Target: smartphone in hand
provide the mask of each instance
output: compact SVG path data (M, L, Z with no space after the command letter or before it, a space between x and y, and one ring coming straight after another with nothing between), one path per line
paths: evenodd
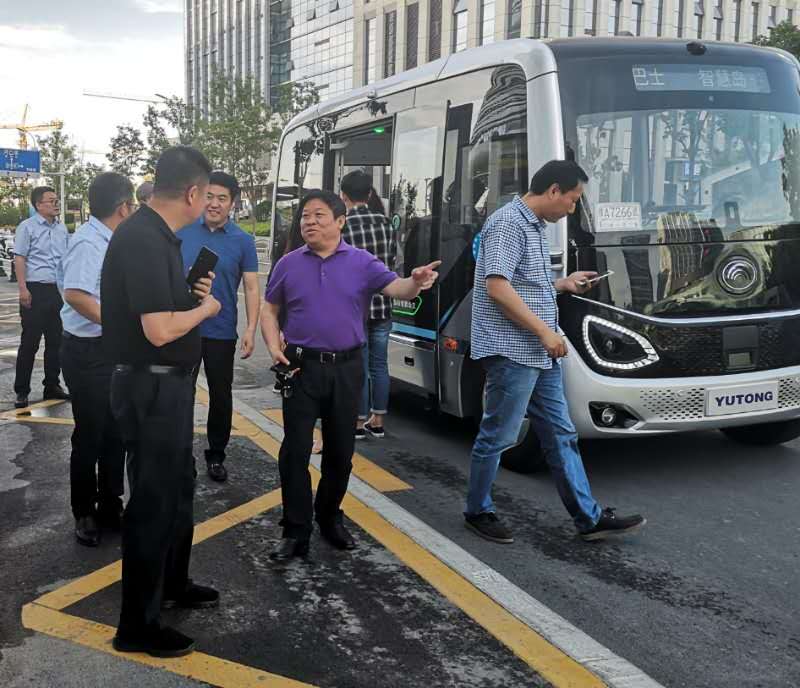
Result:
M218 261L218 255L213 251L204 246L201 249L194 263L190 269L188 274L186 280L190 287L194 285L199 279L207 277L209 273L213 271Z
M593 285L600 281L609 277L615 273L610 270L602 274L600 274L593 278L586 280L584 280L582 284L585 286L588 285Z

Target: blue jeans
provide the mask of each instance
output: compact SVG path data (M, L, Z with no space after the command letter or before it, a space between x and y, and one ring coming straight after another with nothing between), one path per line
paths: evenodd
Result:
M563 503L579 531L590 530L600 518L601 509L593 497L578 448L575 428L570 418L563 388L562 371L557 361L550 370L525 366L503 357L497 356L481 360L486 371L486 405L477 437L472 450L469 488L465 515L474 515L496 511L490 495L502 452L514 445L527 410L532 430L537 433L545 457Z
M364 373L364 381L359 416L359 420L366 420L370 413L377 415L385 415L388 410L390 387L390 380L388 368L388 342L392 327L391 319L376 321L368 321L367 326L367 342L363 351Z

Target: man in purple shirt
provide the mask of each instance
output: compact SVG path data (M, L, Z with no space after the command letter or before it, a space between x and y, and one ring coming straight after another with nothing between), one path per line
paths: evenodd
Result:
M270 558L279 562L308 554L313 515L324 538L337 549L353 550L356 543L344 527L341 504L347 489L355 440L354 434L363 379L362 349L366 340L365 323L372 297L377 292L393 298L412 299L435 283L439 261L414 269L410 277L400 278L369 252L352 247L341 239L347 209L338 196L329 191L312 190L302 200L298 210L304 246L286 255L276 264L266 292L261 321L262 333L274 362L294 372L283 390L284 438L279 455L283 511L283 539ZM308 466L313 440L312 434L317 418L321 418L323 439L322 473L312 510L311 483ZM283 333L286 346L282 347L279 317L283 320Z

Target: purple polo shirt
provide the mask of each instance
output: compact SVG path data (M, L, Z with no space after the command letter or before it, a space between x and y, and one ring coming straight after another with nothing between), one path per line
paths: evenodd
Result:
M385 264L368 252L341 241L335 253L324 260L306 246L295 250L281 258L276 265L265 293L265 299L274 305L281 305L284 337L289 344L326 351L345 351L362 345L366 342L365 323L372 296L397 279L397 274L387 268Z

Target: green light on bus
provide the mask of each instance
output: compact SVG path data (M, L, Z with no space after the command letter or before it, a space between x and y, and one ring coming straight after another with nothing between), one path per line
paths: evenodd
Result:
M374 129L373 127L373 132L377 134L382 134L385 132L385 128L383 127L375 127Z

